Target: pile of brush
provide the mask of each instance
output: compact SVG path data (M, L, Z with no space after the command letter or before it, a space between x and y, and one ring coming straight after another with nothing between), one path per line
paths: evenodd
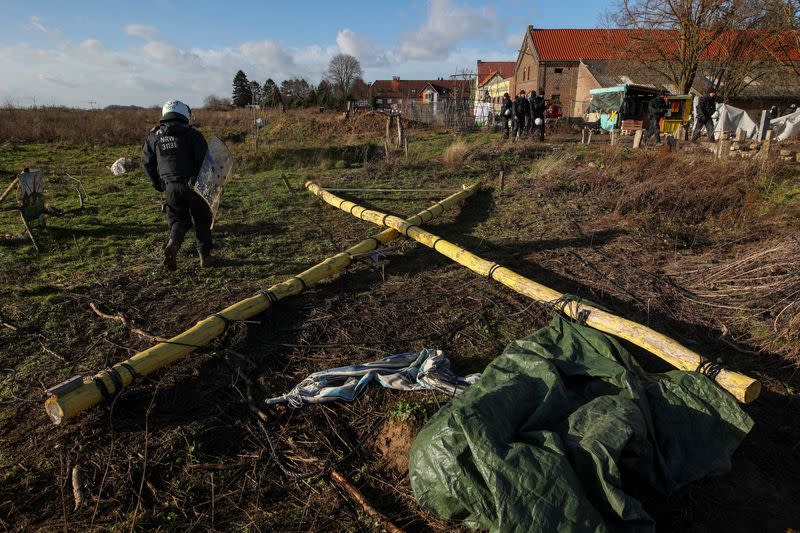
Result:
M684 261L680 272L673 273L692 294L692 303L706 308L706 319L736 340L756 346L760 349L787 355L796 362L800 362L800 271L797 267L797 260L800 255L800 240L795 234L783 239L766 243L756 249L722 261L709 262L705 257L689 264Z

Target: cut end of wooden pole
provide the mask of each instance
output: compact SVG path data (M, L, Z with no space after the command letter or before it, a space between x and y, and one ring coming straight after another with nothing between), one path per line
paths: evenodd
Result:
M50 396L45 403L45 408L46 412L54 424L59 425L62 421L64 417L64 412L56 396Z
M743 389L741 398L736 398L742 403L746 404L750 403L754 401L759 397L761 392L762 386L760 382L754 380L752 383Z

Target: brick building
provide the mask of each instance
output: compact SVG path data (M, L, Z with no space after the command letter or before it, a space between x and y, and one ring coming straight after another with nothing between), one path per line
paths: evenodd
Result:
M605 29L539 29L529 26L526 30L515 66L511 87L514 94L520 90L542 92L548 101L561 103L565 116L582 116L588 107L591 89L627 85L638 85L667 91L673 94L680 92L666 76L658 74L648 67L641 46L642 38L661 47L677 46L673 33L666 30L652 30L643 35L643 30ZM759 109L768 104L781 106L800 97L800 85L796 79L789 79L776 68L775 70L749 85L731 102L746 109ZM725 54L723 38L716 48L711 46L705 53L707 61L717 61ZM692 93L701 94L711 82L699 72L692 88ZM791 60L800 60L793 51Z
M369 95L370 101L374 98L377 108L401 107L409 102L432 102L446 99L457 98L469 99L471 94L471 82L467 80L446 80L441 78L434 80L404 80L395 75L391 80L375 80L369 87Z

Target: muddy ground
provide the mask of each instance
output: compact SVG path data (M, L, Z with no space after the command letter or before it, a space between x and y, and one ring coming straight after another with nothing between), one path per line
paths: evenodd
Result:
M257 401L284 393L313 371L429 347L444 350L459 373L478 372L510 342L546 324L553 312L414 243L398 240L380 265L364 258L340 277L279 304L252 323L234 325L223 340L127 390L114 401L59 427L50 424L42 408L45 388L78 373L89 374L150 345L123 324L98 317L89 308L90 301L131 318L139 328L156 335L171 334L376 232L375 228L282 185L279 171L241 175L229 191L217 229L221 265L209 272L197 269L194 256L185 250L178 274L166 274L158 263L158 247L164 232L157 212L122 223L114 219L116 193L103 193L109 178L99 171L86 181L94 198L92 220L60 218L44 239L51 259L37 259L21 240L3 244L1 318L18 329L0 328L3 403L0 421L0 523L9 531L113 530L372 531L380 528L324 474L331 467L344 475L395 525L410 531L454 531L461 526L440 521L416 505L407 478L407 453L416 431L448 398L434 393L402 393L373 387L353 403L312 406L300 410L269 408L263 423L251 413L249 395ZM425 133L412 141L412 155L338 169L296 168L286 176L296 186L310 176L344 187L453 187L477 177L485 183L480 193L428 225L429 230L557 290L584 297L669 335L710 358L763 381L762 397L745 408L756 425L733 457L732 472L695 482L673 495L640 494L661 531L782 531L800 527L800 413L796 308L771 305L800 291L796 277L784 266L797 258L798 172L792 165L716 162L699 150L670 154L559 143L507 145L485 135L467 136L464 160L441 159L452 138ZM776 247L781 250L764 268L781 286L748 285L738 293L702 294L703 272ZM425 195L353 194L361 203L399 214L412 214L431 202ZM647 370L666 370L665 364L627 344ZM83 501L77 509L70 476L76 465L82 477ZM133 210L154 198L143 191L126 203ZM499 189L498 170L504 170L504 189ZM749 286L749 298L735 300Z

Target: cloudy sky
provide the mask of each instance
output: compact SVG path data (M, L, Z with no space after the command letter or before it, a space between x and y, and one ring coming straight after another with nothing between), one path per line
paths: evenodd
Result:
M301 76L315 83L320 80L331 57L342 51L360 58L367 82L397 75L406 78L443 78L462 68L474 70L476 60L514 60L526 26L547 27L594 27L606 1L572 0L547 1L499 0L491 3L465 0L346 1L315 0L250 2L235 0L137 0L133 2L2 0L0 26L0 104L31 105L105 106L111 104L153 105L175 97L197 106L210 94L230 96L232 77L239 68L258 82Z

